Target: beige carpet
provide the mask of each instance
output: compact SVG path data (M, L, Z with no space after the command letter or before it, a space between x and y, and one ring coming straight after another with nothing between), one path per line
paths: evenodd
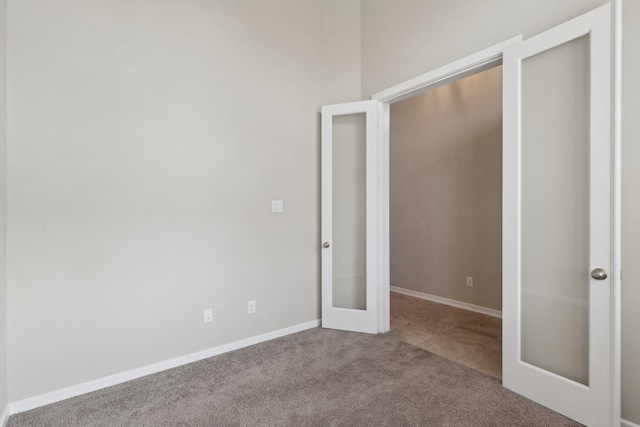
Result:
M578 424L504 389L498 380L405 343L388 334L375 336L320 329L313 329L174 369L9 417L8 427L37 426L154 426L493 426L574 426Z

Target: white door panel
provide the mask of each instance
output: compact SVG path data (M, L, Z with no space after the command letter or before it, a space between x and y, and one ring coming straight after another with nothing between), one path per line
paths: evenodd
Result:
M506 49L504 55L503 250L503 380L504 386L589 426L609 426L611 419L611 309L612 281L610 276L602 280L591 278L591 272L599 268L611 273L612 260L611 93L611 19L610 4Z
M378 122L380 110L378 101L363 101L352 103L324 106L322 112L322 326L328 328L370 333L379 333L378 320L379 246L378 242L379 214L378 178L379 174L379 149Z

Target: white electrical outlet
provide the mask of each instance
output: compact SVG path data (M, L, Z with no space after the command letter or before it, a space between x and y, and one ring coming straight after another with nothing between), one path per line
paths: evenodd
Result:
M256 312L256 301L254 300L250 300L252 301L248 301L248 314L255 314Z
M213 321L213 310L211 309L205 309L204 312L204 323L212 323Z
M467 276L466 279L466 286L471 287L473 287L473 277Z

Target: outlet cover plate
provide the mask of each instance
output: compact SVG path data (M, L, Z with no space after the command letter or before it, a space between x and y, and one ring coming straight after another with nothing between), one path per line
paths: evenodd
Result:
M205 324L208 323L212 323L213 321L213 310L209 308L204 310L204 317L203 319Z

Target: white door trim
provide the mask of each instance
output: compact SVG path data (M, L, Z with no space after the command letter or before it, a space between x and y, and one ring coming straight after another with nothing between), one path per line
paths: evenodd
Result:
M522 36L517 36L470 55L374 94L371 99L380 101L380 160L379 173L380 193L379 197L380 203L379 217L380 221L379 250L380 255L379 266L379 286L378 299L379 309L378 313L379 325L378 331L382 333L390 330L390 275L389 208L389 155L390 105L423 92L493 67L501 64L503 52L506 48L522 41Z
M371 98L386 103L391 104L416 95L423 92L451 82L477 73L493 67L500 64L502 60L502 55L506 47L513 45L522 41L522 36L519 35L448 64L437 68L414 78L393 86L377 93L373 94Z
M621 239L622 231L621 227L622 221L622 153L622 52L622 0L612 0L612 27L613 55L612 84L612 142L613 148L612 152L613 162L612 167L613 201L612 218L613 222L612 241L611 245L613 258L612 297L612 346L611 399L612 415L611 426L622 425L621 418L621 320L622 304L621 299L622 281L621 272L622 252Z

